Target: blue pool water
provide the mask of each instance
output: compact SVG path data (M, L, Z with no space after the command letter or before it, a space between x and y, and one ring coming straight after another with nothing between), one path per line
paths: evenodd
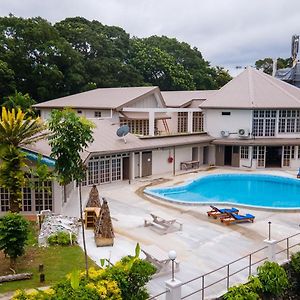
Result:
M285 209L300 209L300 180L284 177L270 175L228 174L220 174L216 175L210 175L196 179L184 185L172 187L160 188L149 188L145 190L145 193L168 200L179 202L192 203L224 204L239 205L237 204L259 207Z

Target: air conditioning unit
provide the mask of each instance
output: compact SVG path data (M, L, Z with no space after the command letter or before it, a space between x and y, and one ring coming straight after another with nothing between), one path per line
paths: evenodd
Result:
M229 133L231 132L227 131L222 130L221 132L221 136L223 137L227 137L231 134Z
M238 129L238 133L239 137L244 138L249 136L249 130L247 129L240 128L242 129Z

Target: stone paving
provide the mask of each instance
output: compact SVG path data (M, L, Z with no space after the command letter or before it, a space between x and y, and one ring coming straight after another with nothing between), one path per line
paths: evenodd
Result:
M240 208L241 213L250 213L256 216L255 223L238 224L227 226L216 220L207 217L206 212L209 207L201 205L191 205L173 204L158 200L152 199L142 194L141 189L147 185L158 181L153 178L138 180L130 184L126 182L98 186L100 196L105 197L108 201L116 235L114 247L97 248L94 242L93 231L87 230L87 246L89 256L98 263L100 258L109 258L113 263L129 253L134 254L134 249L137 242L142 245L155 245L166 252L172 249L176 250L178 259L180 263L180 271L176 273L176 278L184 282L195 277L215 269L265 246L264 240L268 235L268 221L272 221L272 238L278 240L282 239L299 232L300 213L243 208ZM144 219L148 217L150 212L160 212L183 223L183 230L165 235L161 235L144 226ZM174 177L162 176L170 181L165 182L161 180L160 186L173 185L204 174L227 172L237 172L234 170L217 169L212 171L184 174ZM152 294L157 294L165 289L164 281L170 278L170 273L152 280L148 286ZM79 208L74 202L67 205L63 213L72 216L78 216ZM198 281L184 288L186 293L202 286ZM268 171L268 173L286 176L295 176L295 172ZM89 189L83 188L83 200L88 198ZM200 299L199 294L186 299ZM232 280L240 281L238 277ZM164 299L163 296L157 299Z

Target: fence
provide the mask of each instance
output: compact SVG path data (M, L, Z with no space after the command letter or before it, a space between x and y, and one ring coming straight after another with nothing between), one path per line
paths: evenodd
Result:
M173 296L172 293L172 286L168 287L162 292L148 299L151 300L161 300L165 299L170 300L186 299L191 300L193 299L202 300L206 299L207 297L212 298L217 297L225 293L230 286L247 281L248 276L256 273L256 268L267 260L276 261L281 264L289 260L292 254L300 250L300 233L298 233L278 241L272 240L265 240L266 246L212 271L182 283L178 281L176 283L176 287L180 287L180 292Z

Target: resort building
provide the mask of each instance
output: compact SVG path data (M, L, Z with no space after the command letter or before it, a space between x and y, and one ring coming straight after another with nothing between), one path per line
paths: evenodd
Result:
M79 114L91 119L95 124L94 141L82 154L82 158L87 168L86 177L82 185L89 186L127 180L129 183L136 178L168 173L173 175L187 170L210 166L227 166L246 169L267 168L278 168L297 169L300 163L300 89L254 69L249 68L232 80L218 91L162 91L156 87L102 88L41 103L34 106L40 111L41 119L48 120L51 110L71 107ZM64 191L55 181L44 184L51 188L45 190L25 188L23 192L23 209L25 213L32 214L44 209L50 209L58 213L63 211L64 204L76 196L77 190L75 184L69 184ZM50 158L51 149L46 141L40 141L26 149L31 156L42 154L45 161ZM9 194L1 187L0 192L0 212L8 209ZM120 138L116 133L122 125L128 125L130 133Z

